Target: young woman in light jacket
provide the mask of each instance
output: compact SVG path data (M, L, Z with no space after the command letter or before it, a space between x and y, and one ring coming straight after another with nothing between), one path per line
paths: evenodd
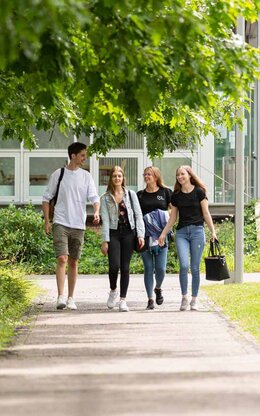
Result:
M108 309L112 309L116 306L118 297L117 286L118 274L120 269L120 294L119 311L126 312L129 310L126 302L126 298L129 282L129 274L130 262L133 252L135 236L137 233L140 249L144 244L144 237L145 229L141 210L138 199L135 192L126 189L125 184L125 177L123 169L119 166L114 166L111 171L106 193L101 196L102 237L102 245L101 250L104 255L108 254L109 266L110 293L107 302ZM128 193L131 192L131 200Z

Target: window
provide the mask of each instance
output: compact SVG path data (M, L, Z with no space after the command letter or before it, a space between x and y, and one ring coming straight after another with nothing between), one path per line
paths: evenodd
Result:
M0 196L14 196L15 194L15 158L13 157L0 157Z
M67 157L29 157L29 197L36 196L42 196L48 183L49 178L52 173L57 169L61 167L66 166L67 162Z
M130 158L126 157L111 157L107 158L99 158L99 193L101 194L105 192L107 187L108 182L111 169L113 166L118 165L122 167L125 173L127 186L128 187L136 191L138 187L138 180L137 176L138 168L138 158L134 157Z
M181 165L187 165L191 166L191 158L187 157L165 157L162 159L154 159L153 164L155 166L159 168L162 174L163 180L163 181L168 187L172 189L176 180L176 169Z

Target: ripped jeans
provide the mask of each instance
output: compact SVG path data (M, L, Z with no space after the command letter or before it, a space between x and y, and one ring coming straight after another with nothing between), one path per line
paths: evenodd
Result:
M176 237L175 237L177 252L179 260L180 266L179 277L182 295L186 295L188 290L188 280L189 262L192 278L192 296L196 297L198 294L200 282L200 264L203 251L205 244L205 236L204 227L201 225L198 226L194 225L188 225L176 231Z

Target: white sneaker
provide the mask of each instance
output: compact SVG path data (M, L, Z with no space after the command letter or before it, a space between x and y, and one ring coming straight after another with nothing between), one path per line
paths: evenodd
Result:
M71 310L77 310L77 307L72 297L69 297L67 301L67 308Z
M66 308L66 303L65 299L63 295L59 295L57 301L56 307L58 310L62 310L62 309Z
M107 306L109 309L113 309L116 305L117 302L116 301L117 295L118 297L118 293L117 291L113 291L111 290L109 294L109 296L107 302Z
M127 305L126 300L120 300L119 305L119 312L128 312L129 310L128 306Z
M180 307L180 311L184 311L188 309L189 303L188 299L187 297L183 297L181 303Z
M192 300L190 303L190 309L193 311L198 311L199 309L198 302L196 300Z

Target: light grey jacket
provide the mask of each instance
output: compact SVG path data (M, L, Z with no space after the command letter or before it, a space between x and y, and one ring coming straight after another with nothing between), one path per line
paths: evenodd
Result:
M118 227L119 210L118 205L114 197L110 192L107 192L102 195L100 199L101 207L100 212L102 220L102 242L107 241L105 242L110 242L109 229L116 230ZM145 232L145 227L142 213L138 199L136 193L125 189L123 200L125 204L131 229L136 228L137 236L139 238L144 238ZM132 206L129 196L129 192L131 192Z

